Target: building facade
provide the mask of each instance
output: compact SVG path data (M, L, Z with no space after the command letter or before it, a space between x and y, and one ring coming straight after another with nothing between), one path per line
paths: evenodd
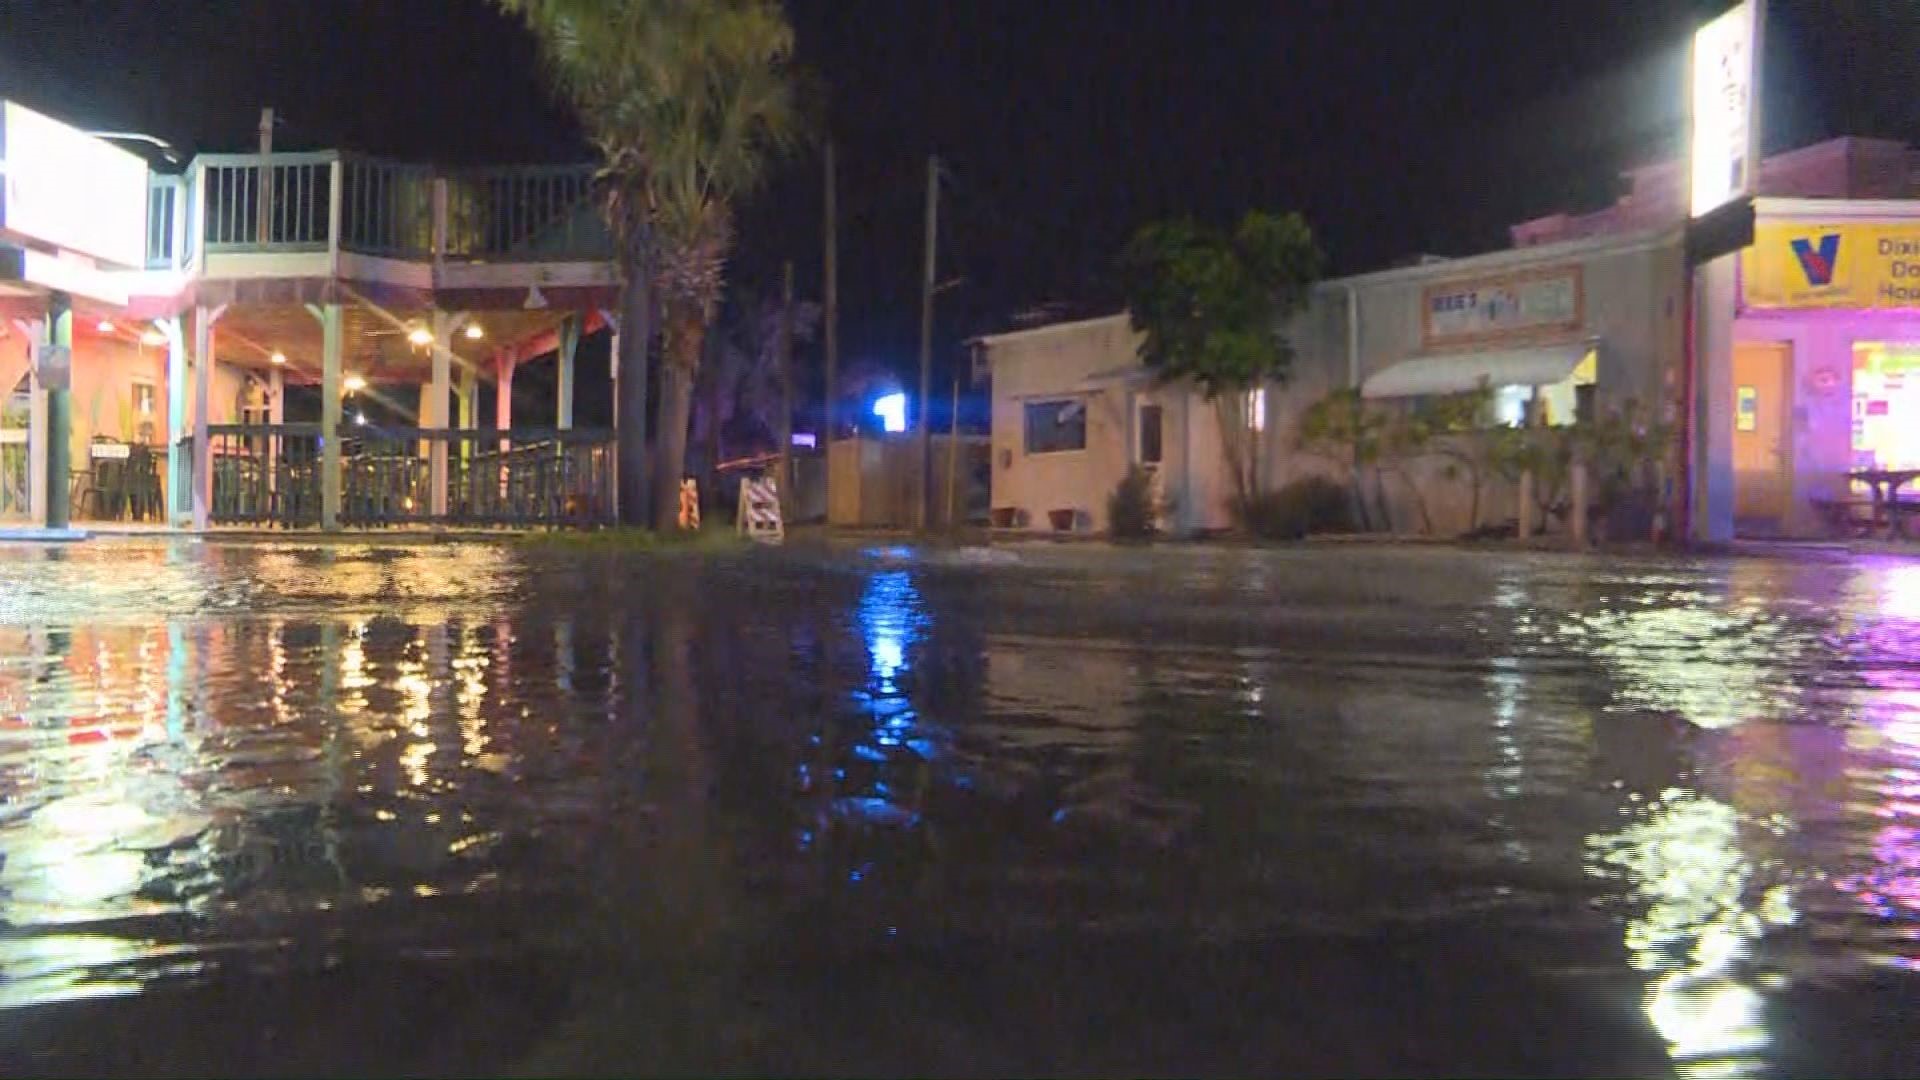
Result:
M1140 337L1126 312L1100 318L1060 323L979 338L972 342L991 378L991 506L997 527L1046 532L1104 532L1108 527L1107 499L1135 464L1152 472L1166 532L1189 534L1226 529L1231 523L1232 476L1223 451L1217 406L1187 382L1160 384L1139 358ZM1264 418L1266 394L1260 393L1255 415Z
M589 522L613 516L611 433L574 430L573 360L580 336L612 323L618 283L592 199L590 167L542 166L446 171L332 151L198 156L177 172L152 169L146 160L15 102L0 103L0 147L5 173L0 232L0 523L59 523L70 518L182 526ZM558 368L557 414L515 424L510 388L516 367L550 354ZM367 412L411 417L406 427L364 423ZM495 415L483 426L480 388L492 384ZM305 415L288 413L294 395Z

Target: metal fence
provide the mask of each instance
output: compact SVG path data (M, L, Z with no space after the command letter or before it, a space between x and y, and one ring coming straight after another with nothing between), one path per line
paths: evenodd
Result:
M519 526L595 526L613 521L612 433L603 431L511 430L507 432L358 426L341 433L341 525L364 528L421 525ZM319 424L210 425L212 484L210 519L214 524L311 529L319 524L322 458ZM447 493L444 512L435 513L434 458L446 456ZM191 437L183 442L189 461L193 461Z

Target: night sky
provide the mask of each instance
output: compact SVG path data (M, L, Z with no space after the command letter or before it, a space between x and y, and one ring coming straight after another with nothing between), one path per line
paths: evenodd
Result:
M793 0L802 59L831 89L828 122L841 158L843 358L911 367L914 358L926 154L940 152L952 173L943 197L942 276L966 280L940 300L942 356L964 335L1005 326L1011 311L1046 300L1109 306L1112 257L1134 225L1176 212L1224 219L1252 206L1305 211L1340 272L1372 268L1415 253L1464 254L1502 244L1505 224L1557 209L1596 206L1616 195L1619 169L1672 155L1680 139L1682 62L1688 27L1725 4L1716 0L1236 3L1159 0ZM448 163L587 160L575 126L544 88L530 39L480 0L0 0L0 92L79 123L149 131L190 150L248 150L260 104L278 107L283 148L336 146ZM1767 59L1767 144L1773 149L1843 132L1920 139L1920 5L1908 0L1772 0ZM795 260L803 294L818 295L820 158L798 156L745 214L735 280L751 288L775 282L782 259Z

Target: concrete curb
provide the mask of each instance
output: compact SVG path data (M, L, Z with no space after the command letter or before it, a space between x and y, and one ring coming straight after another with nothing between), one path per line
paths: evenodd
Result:
M0 530L0 542L37 543L71 543L89 540L92 536L88 531L77 529L8 528Z

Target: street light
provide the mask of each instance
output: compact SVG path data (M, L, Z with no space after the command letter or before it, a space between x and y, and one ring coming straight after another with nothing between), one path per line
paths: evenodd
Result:
M429 345L433 342L433 336L431 331L424 327L416 326L408 332L408 340L413 346L423 347Z
M346 376L343 385L345 390L349 393L357 392L365 389L367 385L366 379L359 374Z

